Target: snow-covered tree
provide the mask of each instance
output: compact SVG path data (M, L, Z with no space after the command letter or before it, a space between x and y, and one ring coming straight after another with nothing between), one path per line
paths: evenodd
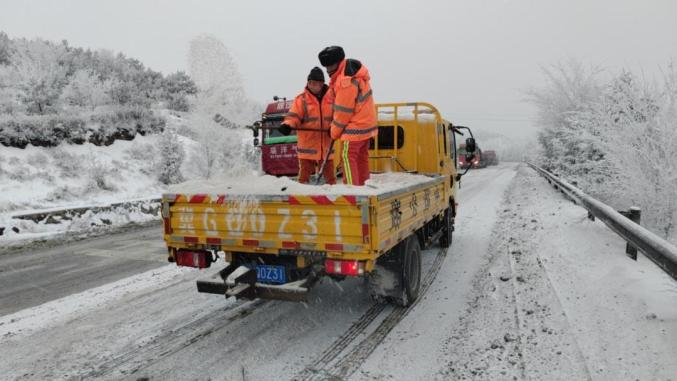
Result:
M195 103L194 112L213 118L217 114L221 114L229 120L240 126L250 123L260 115L260 106L247 98L243 86L241 76L233 59L225 45L215 37L208 35L202 35L190 41L189 56L189 72L198 89L194 102Z
M538 89L531 89L528 94L530 101L535 104L538 110L538 122L542 129L539 134L538 139L541 149L541 164L548 169L570 177L589 176L594 173L599 176L604 176L605 171L597 171L603 166L604 156L594 144L594 139L590 138L593 132L585 128L581 118L585 111L589 110L599 97L601 90L598 81L599 70L587 68L575 61L570 61L566 64L560 64L547 68L543 68L543 73L546 81L544 86Z
M13 69L9 66L0 65L0 114L7 114L11 115L19 112L23 112L25 109L24 105L20 102L19 98L21 91L15 87L14 74Z
M42 114L53 112L63 86L66 82L67 68L60 62L65 53L65 47L61 45L56 45L40 40L29 41L20 40L16 44L16 48L13 52L10 59L15 82L15 87L20 91L19 96L20 101L25 104L28 112Z
M12 43L6 33L0 31L0 65L9 65L12 52Z
M589 128L596 131L597 144L604 153L608 161L614 163L614 172L613 181L592 187L592 191L613 205L623 209L632 204L643 208L643 223L664 237L677 240L677 145L677 72L673 66L666 72L663 82L658 86L642 83L631 73L624 71L610 82L599 102L589 114Z
M195 173L204 178L208 178L224 174L234 174L253 169L256 164L250 158L247 152L249 145L244 142L249 133L242 126L256 120L260 115L261 106L246 98L241 78L233 59L225 45L213 36L203 35L192 40L190 44L189 61L190 75L197 87L197 93L193 99L191 122L193 133L199 144L191 153L190 161Z
M168 108L178 111L189 111L190 109L189 97L194 95L198 92L197 87L193 80L185 72L179 71L169 75L165 78L163 87L165 92L165 96L168 100Z
M159 151L160 155L159 168L159 180L165 184L172 184L184 181L184 179L180 169L185 157L184 149L178 140L178 135L171 129L167 128L162 134L159 140Z
M90 70L81 69L77 71L70 77L70 81L64 88L61 94L61 99L65 104L75 106L86 107L93 109L98 106L110 103L111 99L108 93L112 85L111 80L101 81L98 76Z
M626 209L630 206L639 206L643 209L642 224L660 235L677 243L677 152L677 69L671 64L664 73L663 81L657 85L640 78L625 70L614 76L604 84L599 76L586 76L574 66L566 70L546 71L547 85L530 94L539 111L540 122L543 127L539 140L542 152L542 164L571 180L576 180L584 191L619 209Z

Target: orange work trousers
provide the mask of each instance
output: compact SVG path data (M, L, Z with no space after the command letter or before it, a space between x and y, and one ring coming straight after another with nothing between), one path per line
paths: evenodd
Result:
M343 150L342 154L343 162L343 183L351 185L364 185L370 176L369 165L369 139L359 141L343 141Z

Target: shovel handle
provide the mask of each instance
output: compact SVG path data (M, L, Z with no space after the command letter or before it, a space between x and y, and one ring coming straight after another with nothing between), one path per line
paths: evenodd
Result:
M318 174L315 180L315 185L319 184L320 177L321 177L323 173L329 158L332 152L335 140L333 138L330 143L330 145L326 155L319 169Z

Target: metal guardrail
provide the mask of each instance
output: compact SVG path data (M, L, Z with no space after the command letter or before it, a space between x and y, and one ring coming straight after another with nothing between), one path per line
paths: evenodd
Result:
M561 191L577 204L585 208L591 214L602 221L611 229L655 263L673 278L677 280L677 247L653 233L637 224L611 207L593 198L574 186L548 171L531 163L526 163L549 181L555 188Z

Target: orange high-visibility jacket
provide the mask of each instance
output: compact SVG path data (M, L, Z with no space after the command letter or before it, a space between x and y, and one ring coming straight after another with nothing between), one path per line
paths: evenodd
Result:
M325 84L321 105L319 100L307 88L295 98L294 102L290 110L284 118L284 123L295 129L303 129L298 131L297 154L299 159L305 159L322 161L325 158L330 145L331 139L329 135L329 128L332 118L331 98L329 95L328 88ZM311 129L313 131L308 131L304 129Z
M333 111L333 120L331 126L331 136L335 139L339 139L343 141L360 141L368 139L378 134L377 117L370 82L370 77L367 68L358 61L353 59L345 59L339 65L338 69L331 78L330 85L334 103L332 107Z

